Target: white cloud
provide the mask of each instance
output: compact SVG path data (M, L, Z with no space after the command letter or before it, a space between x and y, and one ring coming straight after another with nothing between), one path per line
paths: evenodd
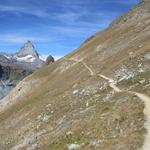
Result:
M55 60L55 61L60 59L64 56L57 55L59 56L55 55L53 56Z
M28 15L32 15L32 17L28 16L28 21L24 21L20 23L20 27L18 29L11 28L11 25L7 24L8 27L1 30L0 38L0 42L8 45L18 45L30 40L38 43L43 50L43 52L47 53L46 50L48 51L53 49L58 52L54 53L59 55L58 51L60 51L60 55L65 53L70 50L77 48L80 43L96 32L107 27L112 20L118 16L117 8L113 13L112 11L94 8L94 12L89 9L90 3L94 7L96 3L100 5L106 3L106 5L113 4L111 3L128 5L129 4L134 4L138 2L138 0L90 0L48 0L41 1L35 0L24 0L26 1L11 0L15 3L8 2L6 1L5 5L0 4L0 13L5 16L5 12L9 12L9 13L23 17L27 14ZM34 21L29 18L33 18L33 16L40 18L36 18L37 22L32 22ZM54 59L58 59L62 57L56 55ZM16 23L18 18L16 16ZM45 54L44 58L48 56ZM57 6L54 9L53 6ZM13 29L13 33L12 30Z
M0 42L7 43L15 43L15 44L27 42L25 41L30 40L34 42L48 42L53 39L49 39L45 37L30 36L28 36L19 34L15 33L17 34L9 33L11 34L1 34L0 37Z
M136 4L140 2L140 0L110 0L112 1L108 0L105 0L104 3L114 3L127 5L134 4Z
M32 8L31 10L31 8L19 7L14 6L0 5L0 11L2 12L6 12L19 13L17 14L22 13L30 15L33 15L39 17L48 17L49 15L46 11Z

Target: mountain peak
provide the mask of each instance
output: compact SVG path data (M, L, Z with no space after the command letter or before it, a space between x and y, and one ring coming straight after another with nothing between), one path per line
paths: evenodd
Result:
M35 49L35 48L31 41L29 40L28 40L19 51L17 54L18 57L23 57L28 55L32 55L34 57L39 58L39 55Z

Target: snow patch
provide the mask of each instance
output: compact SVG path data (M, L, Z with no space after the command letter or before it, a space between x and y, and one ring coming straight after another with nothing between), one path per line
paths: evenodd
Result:
M44 61L46 61L46 60L49 55L40 55L39 58ZM56 61L62 58L64 56L53 56Z
M44 61L46 61L46 60L48 56L49 55L39 55L39 58Z
M4 55L7 59L11 59L12 57L13 56Z
M30 62L34 62L36 58L31 55L26 55L28 56L20 57L15 57L17 60L18 61Z

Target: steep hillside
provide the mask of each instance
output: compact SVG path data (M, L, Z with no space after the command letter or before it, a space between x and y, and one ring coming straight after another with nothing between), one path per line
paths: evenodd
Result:
M145 0L122 18L126 17L131 21L123 22L119 19L107 29L94 35L91 39L84 43L80 48L56 62L39 70L23 80L8 96L3 99L0 105L0 149L5 150L31 150L35 149L40 150L72 150L76 149L83 150L141 150L148 150L149 146L150 126L149 122L150 115L149 111L150 106L149 102L150 92L150 78L149 80L150 71L150 14L140 15L135 19L131 17L140 11L145 11L145 7L149 8L150 1Z

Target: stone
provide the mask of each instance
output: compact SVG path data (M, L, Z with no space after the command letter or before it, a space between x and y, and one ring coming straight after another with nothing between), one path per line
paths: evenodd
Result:
M53 57L50 55L49 55L46 60L46 64L48 65L54 62L55 61Z

